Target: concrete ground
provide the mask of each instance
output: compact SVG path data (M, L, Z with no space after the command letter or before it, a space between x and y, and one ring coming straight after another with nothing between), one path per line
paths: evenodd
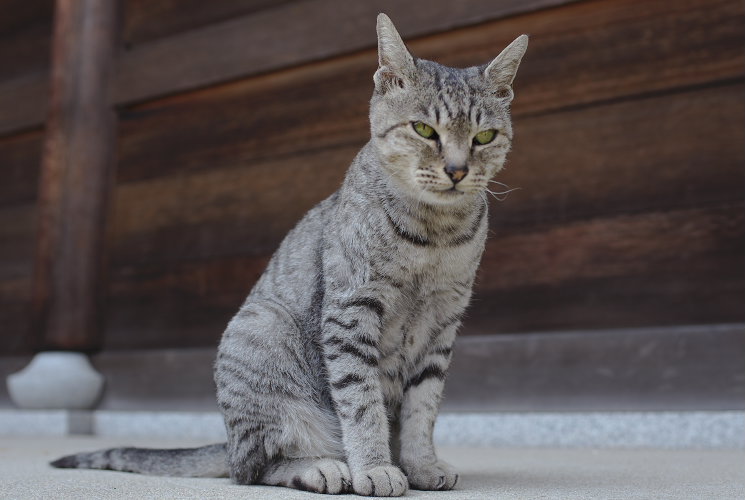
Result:
M745 452L741 451L542 449L462 448L443 448L440 455L461 470L461 478L456 490L449 492L408 492L409 497L444 500L513 499L593 499L696 499L741 500L745 498ZM318 495L281 488L233 485L226 479L165 478L106 471L60 470L49 467L47 461L64 454L126 444L156 447L177 447L204 444L196 441L84 437L0 437L0 499L16 500L31 499L159 499L247 499L319 499Z

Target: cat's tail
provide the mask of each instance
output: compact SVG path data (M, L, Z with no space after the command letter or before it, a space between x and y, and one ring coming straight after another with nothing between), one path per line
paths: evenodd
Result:
M66 456L60 458L50 463L53 467L62 468L74 468L97 469L131 472L153 475L189 477L228 477L228 472L226 445L222 443L195 448L171 449L154 449L127 447L123 448L115 448Z

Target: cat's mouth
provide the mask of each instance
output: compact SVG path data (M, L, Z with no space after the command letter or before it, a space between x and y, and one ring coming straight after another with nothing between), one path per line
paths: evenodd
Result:
M452 187L445 189L437 191L440 194L446 196L454 196L461 195L465 194L465 192L458 189L456 185L453 185Z

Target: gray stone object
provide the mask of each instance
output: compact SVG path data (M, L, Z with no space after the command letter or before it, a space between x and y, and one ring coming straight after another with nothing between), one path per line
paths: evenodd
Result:
M95 370L85 354L74 352L61 352L39 352L24 369L8 376L7 385L11 400L21 409L93 409L100 399L104 384L104 377Z

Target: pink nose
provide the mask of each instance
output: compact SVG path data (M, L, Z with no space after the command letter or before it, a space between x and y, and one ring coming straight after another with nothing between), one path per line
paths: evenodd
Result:
M447 165L444 169L445 173L447 174L455 185L468 175L468 167L465 165L458 166L456 165Z

